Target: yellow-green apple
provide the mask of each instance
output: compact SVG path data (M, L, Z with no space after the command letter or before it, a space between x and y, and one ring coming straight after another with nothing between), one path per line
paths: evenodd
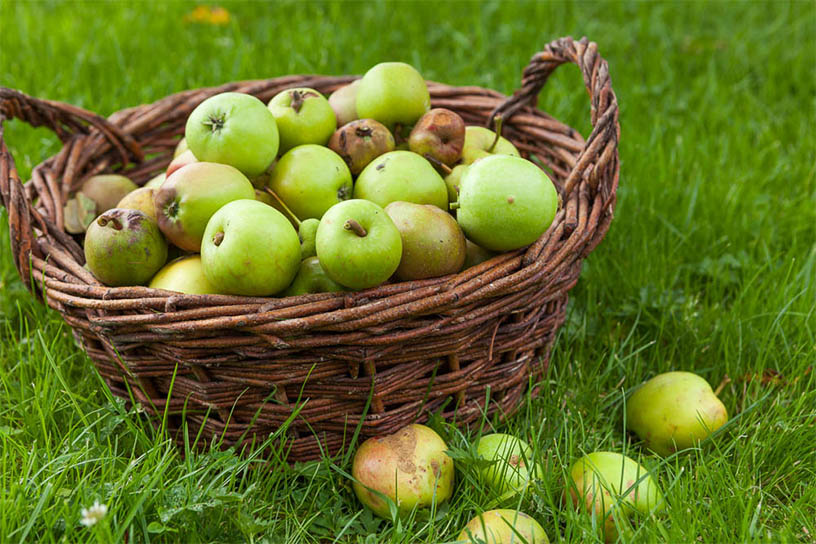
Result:
M483 459L492 463L482 468L480 472L482 479L486 483L500 495L510 494L514 495L522 491L529 486L532 480L543 477L540 469L536 468L532 448L524 441L514 436L500 433L493 433L480 437L477 446L477 453Z
M182 137L179 141L174 150L173 158L177 157L189 149L187 143L186 138Z
M96 203L96 211L97 215L101 214L109 209L113 209L124 196L138 188L138 186L125 176L112 174L105 175L96 175L89 178L83 183L79 192L89 199Z
M357 90L356 105L358 118L372 118L391 128L398 124L405 126L412 125L430 109L430 96L425 81L417 70L409 64L398 62L385 62L376 65L367 71L361 80Z
M143 285L165 264L167 256L167 244L155 221L139 211L114 208L105 212L93 221L86 232L84 250L87 267L99 281L109 286Z
M188 251L196 252L200 250L202 237L208 222L214 213L224 205L234 200L254 198L255 193L251 183L240 171L229 165L205 162L196 162L183 167L167 178L153 197L159 226L167 238L175 245Z
M337 127L336 116L327 99L316 90L309 88L294 88L285 90L279 93L269 102L268 107L276 120L280 138L279 154L283 154L295 147L306 144L312 144L325 145Z
M296 276L292 283L283 293L284 296L294 296L318 293L346 291L345 287L331 279L319 263L319 259L315 256L311 256L302 260Z
M319 224L319 220L314 218L310 218L301 222L298 226L298 234L301 244L301 259L305 259L316 255L316 234Z
M235 167L247 176L252 177L263 173L277 156L279 147L279 135L275 118L264 103L253 96L243 93L227 92L210 97L197 106L190 115L186 123L185 136L189 148L199 161L225 164Z
M695 446L727 422L728 417L726 408L704 378L689 372L668 372L654 377L638 388L628 400L626 405L627 427L638 435L645 443L647 447L662 456L667 456L677 451Z
M199 255L191 255L178 258L166 264L151 280L149 287L188 294L217 294L218 292L213 285L209 282L204 274L202 263Z
M519 152L511 142L503 137L499 137L496 141L496 133L489 129L479 126L467 126L465 132L465 139L462 154L462 163L468 165L479 159L487 157L493 154L501 154L506 155L519 156Z
M501 509L480 513L471 520L457 538L457 542L472 544L549 544L549 540L543 528L537 521L530 516L520 511L508 509Z
M300 220L311 218L320 218L330 207L351 197L352 193L352 176L345 162L333 151L325 147L313 144L306 144L292 149L281 157L271 175L269 186Z
M352 199L335 205L326 212L320 221L316 235L316 254L327 273L334 281L353 289L363 289L376 286L387 280L395 271L399 264L402 252L402 246L400 234L393 222L382 208L373 202L357 199Z
M495 251L508 251L529 245L545 232L554 219L558 205L558 196L554 185L546 173L530 161L509 155L494 155L480 160L470 166L461 180L457 212L457 219L467 238L487 249Z
M166 172L161 172L146 182L142 187L153 188L155 189L160 187L166 178Z
M426 159L410 151L392 151L374 159L359 175L354 186L354 198L370 200L382 207L396 201L401 201L434 205L446 211L448 207L448 191L443 179Z
M462 177L468 168L468 165L461 164L454 167L448 175L444 178L448 192L449 203L457 202L459 197L459 189Z
M206 279L221 293L237 295L268 296L281 292L292 283L300 264L300 244L297 234L291 224L281 213L270 206L253 199L249 200L235 200L225 205L213 215L207 225L201 247L201 257Z
M154 189L147 187L141 187L124 196L116 206L116 208L125 209L132 209L141 211L153 220L157 221L156 212L154 202Z

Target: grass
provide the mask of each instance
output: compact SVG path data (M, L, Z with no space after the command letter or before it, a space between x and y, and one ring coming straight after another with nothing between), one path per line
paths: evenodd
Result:
M468 432L434 421L457 457L457 486L453 500L436 510L393 522L373 518L352 496L346 459L289 467L217 450L194 454L177 451L166 436L110 394L58 315L34 300L21 284L9 254L6 215L0 214L0 540L11 542L450 542L480 509L509 504L536 517L553 542L596 541L593 520L560 504L567 467L583 453L599 450L625 451L656 472L669 504L665 513L638 523L632 541L707 542L763 541L812 542L816 536L816 273L816 79L812 62L816 43L816 7L812 2L560 3L228 3L231 20L225 27L183 23L193 3L0 2L0 80L5 85L107 114L187 88L292 73L359 73L380 60L413 62L428 79L514 91L528 58L549 40L562 35L590 36L607 59L621 108L622 177L616 219L607 238L586 262L539 397L526 400L518 413L501 426L488 419ZM720 395L733 419L704 447L664 460L649 454L623 429L624 394L645 379L669 369L693 370L715 385L730 376ZM503 504L479 479L468 442L493 428L528 438L545 475L528 494ZM590 109L576 68L563 67L541 94L540 106L588 134ZM47 131L10 122L4 135L23 175L60 145ZM109 506L107 516L91 529L80 526L81 510L97 500Z

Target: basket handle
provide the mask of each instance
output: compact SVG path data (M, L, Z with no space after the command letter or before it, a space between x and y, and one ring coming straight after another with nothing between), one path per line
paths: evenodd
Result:
M592 143L601 137L606 148L610 146L617 162L617 149L620 136L617 99L612 89L607 62L598 54L596 42L591 42L585 37L578 41L570 37L564 37L550 43L540 52L535 55L523 72L521 88L493 111L489 123L491 127L494 123L495 117L500 115L505 121L525 107L536 107L538 95L555 69L564 63L574 63L580 68L591 103L591 122L593 129L584 148L577 159L576 165L588 167L588 156L598 153L601 142ZM575 167L564 184L564 197L568 196L584 173L585 168ZM594 151L590 154L586 153L590 149Z
M52 130L64 144L78 133L87 134L91 128L97 129L120 154L123 164L128 164L132 158L139 161L143 156L140 146L133 138L103 117L83 109L64 103L34 98L14 89L0 86L0 197L8 213L12 254L21 278L30 290L29 269L29 258L35 237L31 218L36 214L28 200L14 161L4 139L4 121L17 118L34 127L44 126Z

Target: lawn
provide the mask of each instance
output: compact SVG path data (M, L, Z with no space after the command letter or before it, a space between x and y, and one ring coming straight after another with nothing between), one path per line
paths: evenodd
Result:
M470 430L433 422L458 457L455 498L432 515L423 513L395 522L376 519L359 505L351 490L347 458L289 467L218 449L184 455L137 413L110 395L87 357L78 349L61 317L34 300L21 283L10 257L6 213L0 215L0 542L449 542L478 511L502 504L478 479L466 443L491 428L529 439L545 475L532 489L508 504L536 517L553 542L595 542L593 521L560 503L567 469L583 453L599 450L625 452L655 471L669 503L665 513L638 522L633 542L816 541L816 250L816 4L809 2L419 3L228 2L229 21L225 26L184 22L195 3L0 2L0 84L105 114L189 88L293 73L356 74L383 60L409 61L429 79L459 85L478 85L512 93L529 58L550 40L566 35L590 37L608 61L621 112L621 179L616 217L608 236L586 262L539 397L526 399L517 414L504 423L488 420ZM646 452L624 429L622 410L626 393L645 379L669 369L694 371L718 387L732 420L717 436L697 449L664 460ZM576 67L560 68L541 94L540 106L588 135L590 106ZM60 147L48 131L10 122L4 134L22 176ZM96 501L107 505L107 515L91 528L80 525L81 511Z

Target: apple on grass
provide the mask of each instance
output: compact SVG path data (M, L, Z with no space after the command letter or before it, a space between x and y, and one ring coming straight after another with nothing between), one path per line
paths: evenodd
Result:
M523 247L532 243L549 228L555 216L558 205L558 194L552 182L544 171L531 162L521 158L508 155L494 155L480 160L469 167L461 180L458 203L450 206L457 209L457 219L467 238L485 249L503 252Z
M391 517L386 497L395 503L399 516L408 514L415 508L425 508L443 503L451 497L454 483L454 460L446 454L447 445L435 431L425 425L411 424L391 435L370 438L361 445L355 455L352 468L353 488L359 500L377 515L387 519Z
M477 446L477 453L482 459L492 462L480 471L482 479L499 494L505 497L514 496L528 487L532 480L544 476L535 466L532 448L524 441L514 436L500 433L493 433L480 437Z
M300 244L297 234L291 224L279 211L259 201L253 199L230 202L217 211L208 222L201 247L201 259L206 278L220 293L253 296L270 296L281 292L291 284L300 266Z
M499 509L481 513L473 518L466 526L457 538L458 542L473 544L549 544L549 540L543 528L534 518L520 511L508 509Z
M369 200L383 207L395 201L412 202L418 204L430 204L447 211L448 207L448 189L443 179L426 159L410 151L392 151L374 159L359 175L354 186L354 198Z
M235 167L247 176L254 177L264 172L277 156L279 147L279 137L277 125L274 117L265 104L253 96L244 93L226 92L211 97L205 100L195 108L188 118L185 129L185 138L189 148L197 159L203 162L221 163Z
M156 193L154 200L159 227L168 239L177 246L188 251L196 252L200 250L202 237L208 222L214 213L231 201L242 199L253 199L255 195L254 188L247 178L234 167L222 164L203 162L196 162L183 167L169 176Z
M327 99L316 90L309 88L294 88L282 91L272 98L267 107L276 119L280 140L279 153L283 154L295 147L306 144L312 144L325 145L337 127L337 122L335 114Z
M387 280L395 271L399 265L402 253L402 244L399 230L383 209L373 202L357 199L352 199L335 205L326 212L320 221L316 234L316 251L318 259L329 277L340 284L353 289L363 289L377 286Z
M296 146L281 157L271 174L268 186L300 220L311 218L319 219L332 206L350 198L352 194L352 177L347 165L340 156L328 148L313 144Z
M150 282L149 287L188 294L218 294L216 288L207 280L203 270L201 259L199 255L191 255L178 258L166 264L162 269L157 272Z
M376 65L367 71L361 80L357 89L356 106L358 117L374 119L392 129L399 126L411 126L430 109L430 95L424 79L415 68L408 64L400 62L385 62Z

